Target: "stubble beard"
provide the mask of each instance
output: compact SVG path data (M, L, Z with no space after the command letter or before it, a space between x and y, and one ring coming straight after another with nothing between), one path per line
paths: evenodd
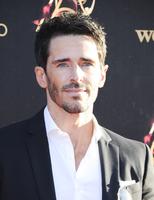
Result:
M71 114L78 114L86 111L87 109L88 111L88 106L86 102L84 105L83 105L78 102L80 99L80 97L72 97L73 100L76 101L71 103L63 101L64 102L59 103L57 99L58 99L59 92L58 89L55 84L50 81L48 77L47 76L48 84L48 90L51 100L55 103L56 103L57 106L62 108L63 109L67 112Z

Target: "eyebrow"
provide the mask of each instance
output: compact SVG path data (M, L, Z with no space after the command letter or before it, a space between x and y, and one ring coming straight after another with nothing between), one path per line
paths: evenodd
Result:
M92 59L81 57L80 60L88 62L90 62L94 63L94 61Z
M63 62L67 62L71 60L69 58L65 58L63 59L59 59L52 61L52 64L57 64Z
M61 59L57 59L53 61L52 60L52 64L56 64L64 62L68 62L72 59L68 58L65 58ZM95 63L92 59L81 57L80 60L83 61L88 62Z

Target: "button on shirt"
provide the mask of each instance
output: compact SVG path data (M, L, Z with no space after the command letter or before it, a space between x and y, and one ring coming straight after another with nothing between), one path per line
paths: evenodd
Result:
M60 130L55 123L52 118L49 112L47 106L44 111L44 116L47 135L49 146L50 155L54 182L56 195L57 200L102 200L101 173L100 160L99 156L98 145L98 141L101 137L101 133L97 127L97 122L94 118L94 131L92 139L87 151L85 155L81 161L79 166L76 171L75 164L74 150L70 139L69 134Z

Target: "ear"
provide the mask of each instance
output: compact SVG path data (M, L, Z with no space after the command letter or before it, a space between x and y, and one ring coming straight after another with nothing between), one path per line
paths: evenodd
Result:
M102 65L101 72L101 78L99 84L99 88L102 88L104 85L106 80L106 76L109 66L108 65L104 65L103 67Z
M40 87L45 89L46 87L47 89L47 79L45 71L41 66L36 66L34 70L35 72L36 79Z

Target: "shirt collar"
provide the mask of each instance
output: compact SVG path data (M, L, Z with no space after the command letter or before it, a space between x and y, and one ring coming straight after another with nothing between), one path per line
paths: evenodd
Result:
M93 137L97 143L99 141L103 135L103 133L101 129L100 130L100 125L99 125L97 120L95 116L93 114L93 124L94 128L93 131Z
M56 130L60 130L56 124L51 116L47 107L47 105L44 110L44 117L46 130L47 134L51 131Z
M49 133L50 132L54 130L57 130L61 132L60 128L58 127L51 116L47 107L47 105L44 110L44 116L46 131L48 135ZM92 140L95 140L95 142L98 142L101 138L103 134L101 130L100 129L100 125L99 125L97 120L95 116L93 114L93 123L94 127Z

